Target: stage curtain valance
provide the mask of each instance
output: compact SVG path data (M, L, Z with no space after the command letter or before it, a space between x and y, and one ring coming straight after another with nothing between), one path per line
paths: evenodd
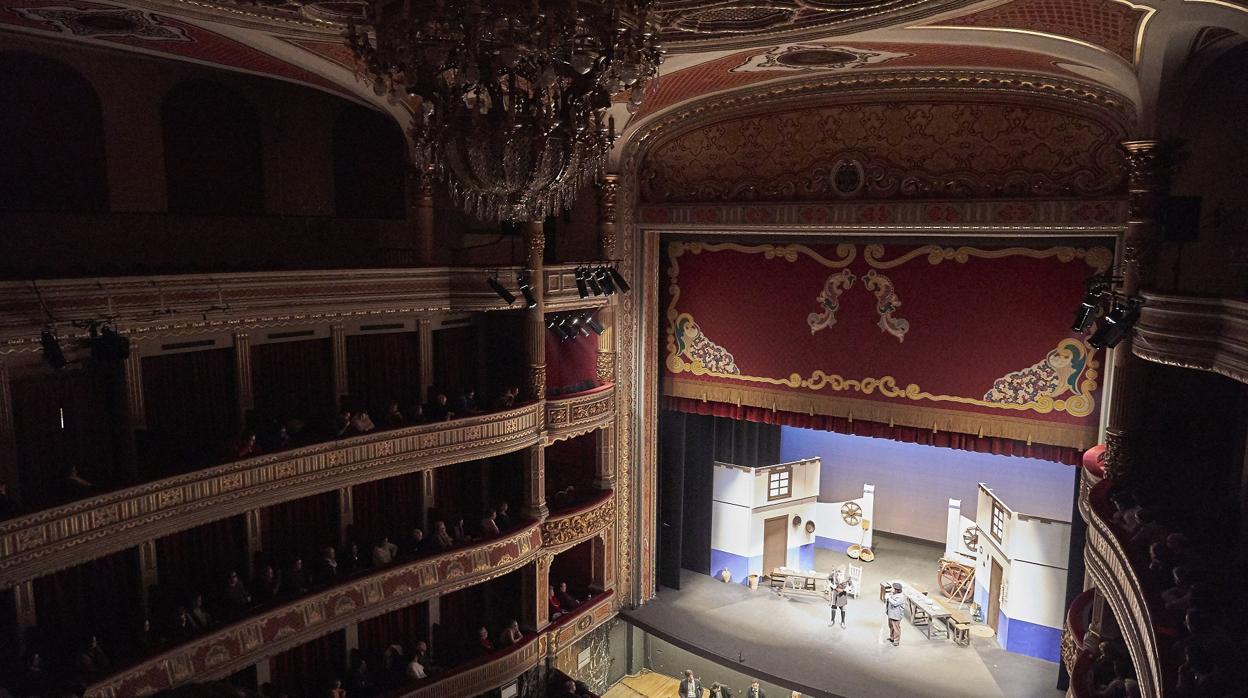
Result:
M663 304L666 308L664 395L689 401L870 423L973 439L997 439L1080 450L1095 443L1102 355L1070 329L1073 309L1083 297L1085 278L1112 265L1112 253L1105 247L969 247L857 245L758 245L673 241L666 244Z

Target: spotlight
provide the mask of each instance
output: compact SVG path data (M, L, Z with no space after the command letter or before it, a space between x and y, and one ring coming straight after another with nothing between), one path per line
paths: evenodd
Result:
M1075 319L1072 325L1072 330L1080 333L1085 331L1096 312L1102 297L1113 281L1109 274L1098 274L1090 277L1085 281L1086 291L1084 299L1076 311Z
M631 288L619 272L615 265L613 265L607 269L610 276L619 292L622 293L627 293L631 291Z
M556 316L552 316L547 322L548 329L555 333L562 340L568 339L569 334L565 328L560 323L560 319Z
M596 278L604 293L604 294L609 296L614 294L616 290L611 278L604 267L599 267L595 273Z
M487 283L504 302L509 306L514 303L516 297L494 277L487 278Z
M587 316L586 323L596 334L601 335L606 329L596 319L592 313Z
M581 298L585 298L588 297L589 293L585 277L585 271L583 267L577 267L575 273L576 284Z
M571 328L580 333L581 336L588 337L590 333L583 323L583 315L578 314L571 316L570 324Z
M585 281L589 289L595 297L596 296L601 295L604 291L596 279L593 269L586 268L584 275Z
M527 273L523 272L517 274L517 281L520 291L524 298L527 308L531 309L537 307L537 302L533 293Z
M61 369L68 363L65 358L58 339L53 333L51 329L46 329L41 332L40 341L45 361L54 369Z
M1091 346L1098 348L1112 348L1118 345L1130 332L1134 324L1139 319L1139 302L1132 299L1126 299L1112 309L1106 315L1088 341Z

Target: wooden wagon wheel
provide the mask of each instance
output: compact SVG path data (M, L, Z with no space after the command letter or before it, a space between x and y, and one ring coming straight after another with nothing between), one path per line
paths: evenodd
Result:
M940 569L938 573L937 586L946 597L961 602L965 601L970 595L975 572L974 567L966 565L950 560L941 559Z
M964 530L962 537L963 541L967 548L973 551L978 551L979 529L975 526L971 526Z
M847 525L854 526L858 525L862 516L862 509L860 505L851 501L843 504L840 510L842 518Z

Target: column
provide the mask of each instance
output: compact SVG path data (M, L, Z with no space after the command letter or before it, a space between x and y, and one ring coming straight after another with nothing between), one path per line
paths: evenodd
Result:
M21 503L20 482L17 461L16 439L12 399L9 373L5 361L0 357L0 484L6 485L9 496Z
M545 499L544 446L541 442L528 448L524 453L525 497L523 512L525 517L537 520L544 520L549 514Z
M430 171L421 172L413 169L408 176L409 221L413 229L412 245L415 261L420 264L428 265L432 264L435 237L433 201L433 177Z
M539 632L549 625L549 569L554 556L542 554L538 556L532 564L523 568L522 581L522 624L527 633Z
M332 364L334 403L332 407L335 415L341 405L342 399L349 394L346 347L345 338L345 327L341 324L335 324L330 327L331 339L331 356Z
M599 243L602 259L609 262L616 259L616 238L615 234L616 212L616 197L619 185L619 176L614 174L604 175L604 179L598 190ZM607 305L600 309L597 314L598 322L606 329L598 338L597 368L596 375L600 383L615 382L615 350L614 323L616 296L609 296Z
M135 436L136 432L146 430L146 416L143 390L142 367L138 341L132 337L129 341L129 353L121 368L121 407L123 424L121 424L119 449L122 459L122 463L131 481L138 481L138 455L136 449Z
M15 621L15 626L18 636L18 641L23 650L27 649L26 644L30 630L37 626L37 618L33 588L33 579L18 583L14 587Z
M344 638L345 652L342 658L343 665L350 666L350 661L352 656L359 648L359 623L354 623L344 628Z
M249 565L254 565L256 555L262 552L263 544L261 530L261 509L254 509L246 512L245 518L246 543L248 556L247 559Z
M1168 190L1172 150L1169 144L1153 140L1123 142L1129 172L1129 213L1128 226L1122 240L1119 294L1130 297L1152 284L1155 261L1162 236L1159 213ZM1129 334L1112 351L1110 380L1112 388L1105 438L1106 447L1105 466L1107 477L1117 480L1129 479L1134 448L1133 430L1138 428L1144 377L1141 361L1132 354L1132 338Z
M348 534L354 522L353 488L350 486L338 489L337 494L339 517L339 527L338 546L346 546L348 539Z
M596 445L595 474L593 482L596 489L603 490L614 489L615 481L614 426L608 425L595 432Z
M262 686L267 683L270 683L272 679L271 662L271 658L266 658L261 660L255 665L256 673L257 685Z
M546 388L546 371L544 349L545 336L544 303L544 264L543 260L545 247L544 222L539 219L528 223L525 236L527 257L527 270L536 304L528 313L526 328L526 337L528 364L526 387L528 400L541 400L545 398Z
M435 506L436 488L433 468L421 472L421 499L420 524L423 530L427 535L430 531L430 510Z
M234 339L235 376L236 380L237 419L239 428L245 428L248 413L254 409L253 390L249 335L245 333L235 333Z
M150 590L159 584L158 563L155 540L148 540L138 545L141 588L141 608L146 618L151 619L151 600L149 594Z
M434 366L432 325L431 320L422 317L418 322L418 342L419 364L420 399L426 401L430 389L434 383Z

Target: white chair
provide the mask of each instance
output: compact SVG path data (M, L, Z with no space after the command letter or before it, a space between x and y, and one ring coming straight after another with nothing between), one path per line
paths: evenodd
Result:
M863 572L863 567L858 565L848 564L849 576L849 585L847 591L853 598L858 598Z

